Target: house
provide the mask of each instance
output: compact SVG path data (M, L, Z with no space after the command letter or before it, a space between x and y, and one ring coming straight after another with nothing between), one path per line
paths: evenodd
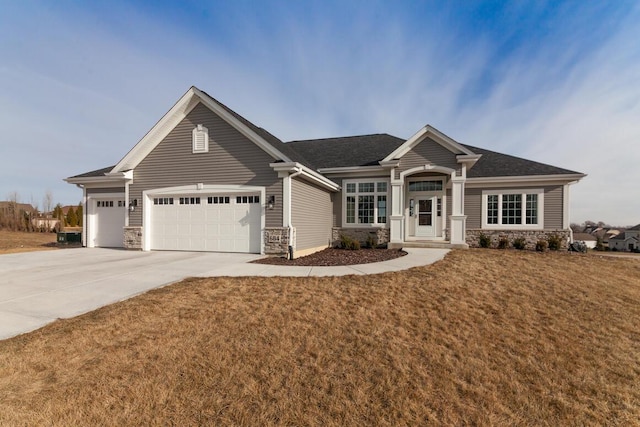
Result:
M83 245L149 250L214 251L304 255L330 246L343 235L387 244L392 248L415 246L463 247L476 246L480 235L510 238L525 237L529 243L553 235L569 240L569 187L583 178L584 174L459 143L428 124L407 140L383 134L284 142L193 86L116 165L66 178L67 182L83 188L84 220Z
M617 251L640 251L640 224L637 225L622 232L609 239L609 249Z

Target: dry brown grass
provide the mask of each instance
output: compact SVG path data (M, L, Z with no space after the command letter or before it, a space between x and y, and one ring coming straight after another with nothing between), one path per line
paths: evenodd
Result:
M640 263L634 260L490 250L455 251L433 266L374 276L330 278L229 278L191 279L73 319L60 321L33 333L0 342L0 425L405 425L638 425L640 410Z
M52 249L55 249L56 237L57 237L55 233L22 232L16 231L0 230L0 254L11 253L36 251Z

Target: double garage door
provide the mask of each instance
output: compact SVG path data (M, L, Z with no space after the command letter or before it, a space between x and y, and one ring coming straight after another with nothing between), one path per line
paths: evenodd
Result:
M173 250L260 253L261 222L262 206L259 194L244 194L178 195L153 196L151 203L150 239L152 250Z

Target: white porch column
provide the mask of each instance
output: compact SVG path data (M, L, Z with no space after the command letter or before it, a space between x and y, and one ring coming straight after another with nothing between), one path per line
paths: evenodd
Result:
M457 176L453 175L451 180L452 184L452 213L450 217L450 221L451 225L450 230L450 243L456 245L466 245L466 219L467 217L464 213L464 193L466 178L463 176Z
M391 180L391 205L390 228L390 243L402 243L404 239L404 214L403 210L404 204L404 184L403 180Z

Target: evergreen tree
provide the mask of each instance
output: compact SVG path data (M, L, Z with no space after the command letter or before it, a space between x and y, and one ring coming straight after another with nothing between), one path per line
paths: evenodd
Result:
M68 226L72 227L76 227L77 225L77 217L73 207L69 207L68 214L67 212L66 218L66 222Z
M76 210L77 224L78 226L82 226L83 224L83 208L82 203L79 203Z

